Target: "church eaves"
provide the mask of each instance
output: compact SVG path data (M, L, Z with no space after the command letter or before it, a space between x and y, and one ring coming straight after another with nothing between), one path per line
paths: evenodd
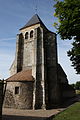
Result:
M26 81L29 82L27 81L31 82L30 81L34 82L34 79L32 75L32 70L24 70L26 71L22 71L17 73L13 75L7 79L5 80L8 82L17 82Z
M39 23L43 25L44 26L45 26L40 18L36 13L28 22L25 26L20 29L21 30L28 27Z

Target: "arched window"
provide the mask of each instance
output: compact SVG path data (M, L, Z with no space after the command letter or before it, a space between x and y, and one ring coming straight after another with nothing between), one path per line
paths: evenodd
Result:
M34 37L33 36L33 29L30 33L30 38Z
M28 32L26 32L25 37L25 39L28 39Z

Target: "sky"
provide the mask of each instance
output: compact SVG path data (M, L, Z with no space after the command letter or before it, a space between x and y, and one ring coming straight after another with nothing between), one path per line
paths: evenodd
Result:
M54 0L0 0L0 77L1 79L5 79L9 77L9 69L13 61L15 56L16 46L16 36L19 32L19 29L25 25L32 16L36 13L37 13L48 29L53 32L56 32L56 30L53 26L53 23L56 22L56 18L54 18L53 13L54 15L54 10L53 6L54 4ZM68 55L67 57L67 52L70 48L71 50L72 44L71 46L72 41L66 40L61 40L59 35L57 35L57 44L58 50L57 48L58 54L58 61L61 65L67 75L68 79L70 84L80 80L80 75L77 75L75 70L74 69L71 65L71 60L70 62ZM38 8L37 9L37 10L34 9Z

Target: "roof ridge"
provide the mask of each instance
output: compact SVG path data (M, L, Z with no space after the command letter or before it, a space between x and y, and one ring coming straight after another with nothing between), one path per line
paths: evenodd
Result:
M44 25L45 26L42 21L38 15L39 14L34 14L36 15L33 15L31 19L27 22L28 23L24 25L20 30L21 30L27 27L40 23Z

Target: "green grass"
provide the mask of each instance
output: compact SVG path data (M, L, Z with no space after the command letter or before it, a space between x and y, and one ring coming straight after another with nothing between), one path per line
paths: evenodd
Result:
M76 93L77 95L80 94L80 90L76 90Z
M60 113L55 116L52 120L80 120L80 102L78 102L69 107L67 109Z

